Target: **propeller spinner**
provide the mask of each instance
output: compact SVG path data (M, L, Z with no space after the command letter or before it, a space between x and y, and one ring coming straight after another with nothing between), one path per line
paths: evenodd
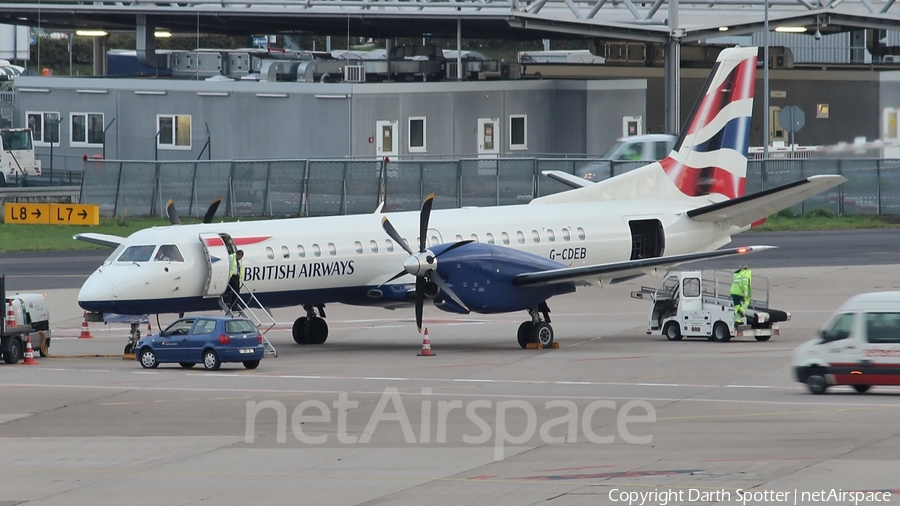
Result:
M459 241L437 255L426 248L426 238L430 216L433 204L434 194L431 194L424 200L420 214L419 238L418 251L413 251L406 243L390 222L387 217L382 217L382 226L386 233L410 255L404 262L404 270L398 273L382 284L385 284L407 274L416 275L415 300L416 322L418 330L421 334L426 284L430 282L435 284L444 293L460 306L467 310L466 306L437 273L438 257L443 254L456 248L471 242L471 240Z

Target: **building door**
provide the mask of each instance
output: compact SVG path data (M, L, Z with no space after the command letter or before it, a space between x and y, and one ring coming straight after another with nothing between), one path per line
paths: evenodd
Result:
M398 121L391 121L381 120L376 122L376 153L379 157L390 156L398 156Z
M781 127L779 119L779 114L783 108L776 106L769 106L769 144L771 145L775 142L787 142L788 138L788 133Z
M623 132L622 136L625 137L643 135L643 130L642 117L638 116L624 116L622 123Z
M484 156L489 157L498 154L500 145L499 138L499 118L479 118L478 123L477 152L479 156Z

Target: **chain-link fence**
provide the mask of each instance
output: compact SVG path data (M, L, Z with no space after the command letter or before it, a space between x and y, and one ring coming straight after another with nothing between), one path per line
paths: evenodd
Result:
M435 208L524 204L537 197L564 191L570 188L541 174L544 170L557 170L571 174L582 173L588 165L597 181L641 167L648 162L601 162L591 159L500 158L421 161L393 161L385 165L381 162L342 159L302 160L196 161L172 162L89 160L84 165L81 202L101 205L101 216L164 216L166 201L173 199L180 216L202 217L210 203L218 197L224 197L219 213L235 217L270 216L314 216L371 213L383 201L385 211L416 211L427 194L435 193ZM795 215L823 207L838 214L900 214L900 160L866 159L750 160L745 191L751 193L819 174L841 174L849 179L845 184L811 198L793 208Z

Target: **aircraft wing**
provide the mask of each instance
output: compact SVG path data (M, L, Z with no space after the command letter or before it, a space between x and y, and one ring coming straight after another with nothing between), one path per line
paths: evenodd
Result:
M835 187L848 180L844 177L837 175L818 175L767 190L718 203L705 206L688 211L687 216L697 221L708 222L728 222L739 227L747 226L831 188Z
M579 282L594 283L598 281L605 283L612 283L654 272L661 273L678 264L706 259L745 254L775 248L774 246L748 246L729 249L653 258L586 266L556 269L529 273L523 273L513 277L512 284L519 286L527 286L566 282Z
M593 185L594 183L583 178L562 171L554 170L542 171L542 174L548 177L573 188L580 188Z
M73 236L74 239L103 246L114 248L118 247L125 239L125 238L113 235L96 233L81 233Z

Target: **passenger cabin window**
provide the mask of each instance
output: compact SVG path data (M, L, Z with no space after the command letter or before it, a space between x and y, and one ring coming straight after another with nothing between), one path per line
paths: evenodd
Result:
M329 253L331 256L335 256L336 254L336 248L335 244L331 243L328 243Z
M486 234L486 239L489 245L490 244L494 244L494 238L493 234L489 233Z
M289 249L287 246L282 246L281 249L283 258L286 259L290 258L290 254Z
M441 243L440 239L435 235L432 235L431 240L431 246L435 246Z
M475 233L471 234L471 239L476 242L480 241L479 240L477 234L473 234Z
M525 237L523 232L521 231L517 231L517 239L519 244L524 244L525 242Z
M585 240L586 236L584 229L580 227L578 227L577 230L577 232L579 240Z
M538 231L537 230L533 230L532 233L532 238L534 243L539 243L540 241L540 235Z
M505 232L502 232L501 234L501 238L502 242L504 245L508 245L510 241L509 235Z
M131 246L126 249L118 259L121 262L149 262L156 247L155 245L140 245L138 246Z
M900 343L900 313L889 313L870 313L866 314L866 321L867 339L869 343L878 344L891 344Z
M457 234L456 237L456 242L459 242L463 240L463 237L459 234Z
M201 335L210 334L214 332L216 328L216 320L206 320L202 319L197 322L194 328L193 334L197 335Z
M313 244L312 249L313 247L313 253L315 257L317 257L321 256L321 250L318 244Z
M823 333L822 337L827 341L833 341L845 339L852 334L855 321L855 313L847 313L837 316L830 326Z
M358 254L362 254L363 252L363 247L361 242L359 241L355 241L355 245L356 251Z
M376 241L375 240L371 240L370 243L370 247L372 252L374 253L378 253L378 245Z
M394 251L394 247L393 243L390 239L386 239L385 242L386 249L388 252L392 252Z
M299 258L304 258L305 256L305 249L302 245L298 245L297 248L297 253Z
M274 250L270 247L266 247L266 255L269 260L274 260Z
M684 297L698 297L700 294L700 278L685 278L683 282L683 292Z
M162 261L183 262L184 260L178 249L176 245L161 245L154 258L155 261Z
M564 228L562 231L562 236L564 241L569 241L570 239L570 234L568 228Z
M555 235L552 229L547 229L546 231L547 233L548 241L551 242L555 242Z

